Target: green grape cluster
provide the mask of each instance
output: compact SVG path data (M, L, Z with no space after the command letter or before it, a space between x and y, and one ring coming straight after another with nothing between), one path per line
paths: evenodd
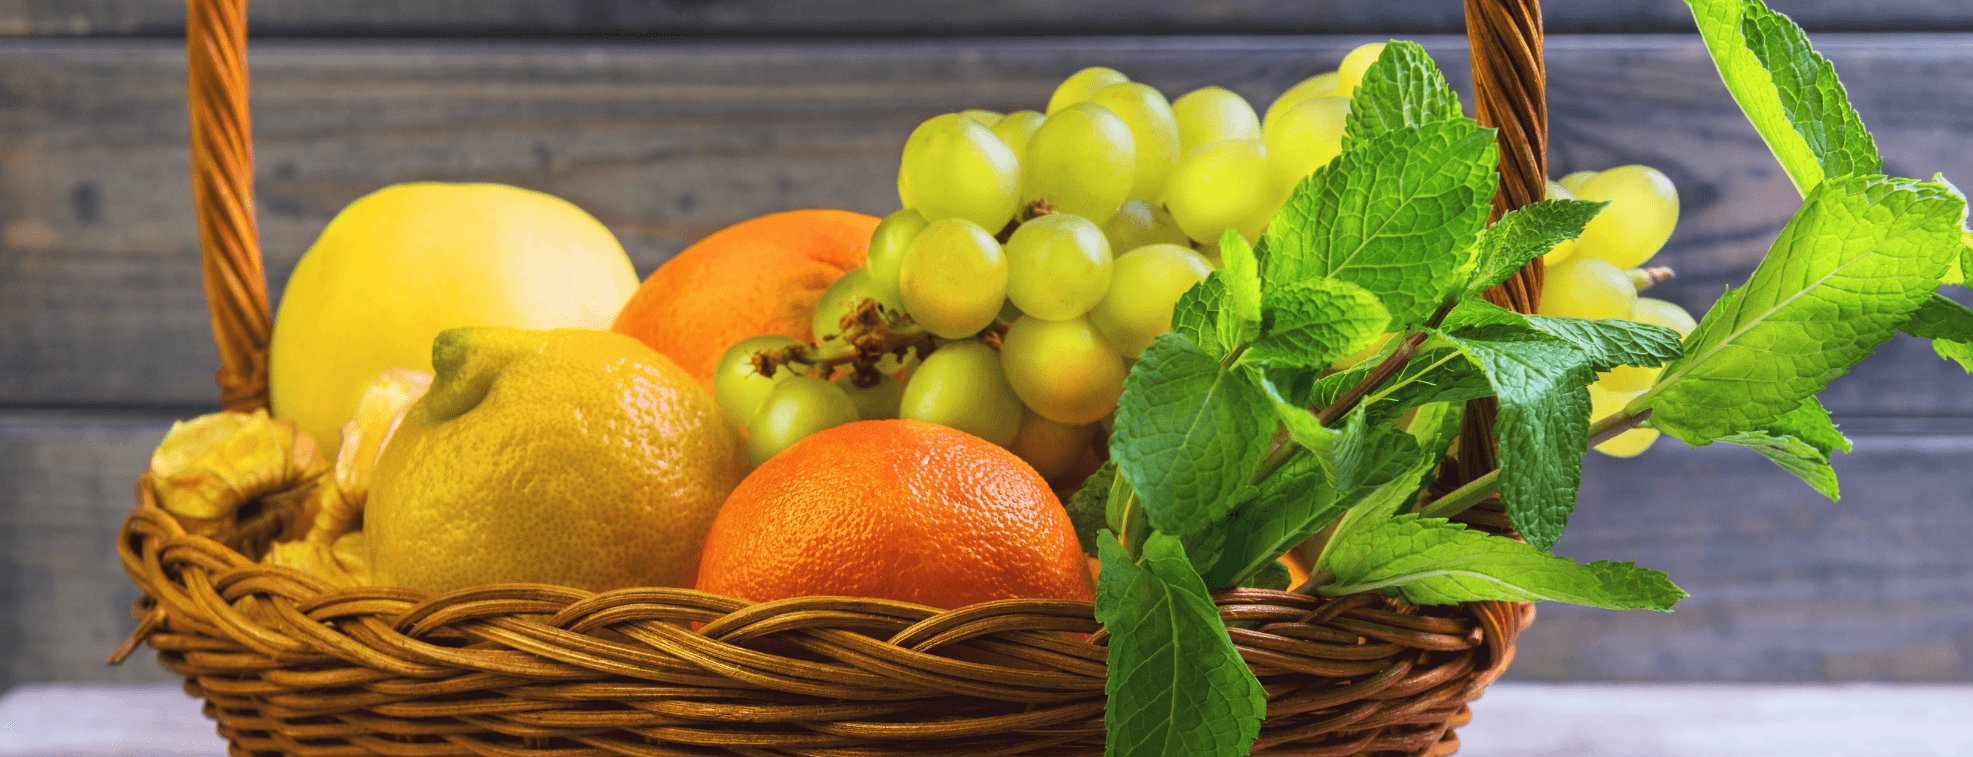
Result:
M1638 295L1656 279L1641 268L1666 244L1680 213L1676 189L1664 173L1643 165L1625 165L1602 171L1578 171L1547 183L1547 198L1598 201L1610 203L1586 226L1580 238L1559 244L1542 257L1546 266L1540 311L1543 315L1600 319L1621 319L1668 328L1686 337L1697 327L1691 315L1674 303ZM1600 374L1590 389L1593 421L1611 415L1652 386L1663 369L1655 367L1619 366ZM1645 452L1661 433L1655 429L1641 428L1625 432L1595 448L1615 457L1631 457Z

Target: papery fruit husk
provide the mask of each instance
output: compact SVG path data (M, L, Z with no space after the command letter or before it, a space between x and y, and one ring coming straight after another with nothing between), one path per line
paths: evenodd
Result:
M219 412L174 424L152 455L149 480L158 505L175 517L188 533L211 538L251 558L259 557L274 541L299 538L315 518L313 490L330 468L312 439L291 422L273 419L262 409L251 413Z

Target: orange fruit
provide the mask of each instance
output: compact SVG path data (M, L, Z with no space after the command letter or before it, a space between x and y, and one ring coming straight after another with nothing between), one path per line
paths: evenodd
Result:
M629 586L692 586L703 539L724 499L747 473L747 445L709 393L663 356L628 337L607 331L575 329L544 331L480 327L442 331L432 346L435 376L426 394L409 408L375 461L363 522L377 584L444 592L489 583L542 583L599 591Z
M745 221L712 234L671 258L643 282L616 318L612 330L635 337L671 359L709 390L716 362L729 346L750 336L776 334L803 341L812 341L812 316L823 293L842 275L864 265L866 249L879 218L847 211L811 209L777 213Z
M845 424L807 437L758 468L726 499L708 536L699 571L698 589L759 602L798 596L851 596L889 599L949 609L1008 597L1091 600L1091 580L1069 517L1044 480L1013 454L980 438L939 425L909 420L878 420Z

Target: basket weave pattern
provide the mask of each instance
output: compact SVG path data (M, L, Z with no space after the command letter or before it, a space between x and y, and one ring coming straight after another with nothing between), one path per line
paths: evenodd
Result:
M147 477L117 546L125 571L146 595L133 610L141 624L111 658L118 662L144 642L200 698L236 756L467 755L816 757L1094 755L1103 753L1106 639L1087 602L1008 600L947 611L885 600L819 597L756 603L686 589L652 588L596 593L542 585L493 585L440 595L390 587L339 589L301 571L262 564L232 546L189 533L157 504ZM1534 618L1531 604L1494 602L1417 609L1377 593L1330 599L1246 588L1214 595L1233 642L1264 687L1269 701L1256 753L1319 756L1447 755L1459 746L1451 728L1469 720L1467 705L1512 662L1515 635ZM269 315L252 210L252 158L245 64L245 0L191 0L188 16L194 195L200 218L203 269L223 366L216 377L228 410L265 407ZM1518 207L1541 197L1546 117L1541 103L1540 16L1535 0L1467 0L1480 121L1503 123L1503 187L1495 208ZM1491 463L1490 406L1473 411L1458 463L1441 470L1442 485L1455 485ZM1538 263L1488 295L1497 302L1530 313L1541 282ZM1497 506L1475 523L1502 526Z

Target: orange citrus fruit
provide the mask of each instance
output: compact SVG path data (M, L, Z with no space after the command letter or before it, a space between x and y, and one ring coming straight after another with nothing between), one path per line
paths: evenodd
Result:
M434 377L427 393L410 407L375 462L363 523L377 583L441 592L488 583L543 583L600 591L629 586L692 586L703 539L723 500L749 470L747 446L710 394L664 357L629 337L606 331L575 329L543 331L483 327L443 331L433 344Z
M890 599L949 609L992 600L1012 598L1091 599L1091 580L1069 517L1044 480L1010 452L977 437L934 424L905 420L877 420L846 424L811 435L763 464L727 498L706 540L697 589L760 602L796 596L850 596Z
M880 219L850 211L813 209L777 213L745 221L712 234L671 258L643 282L617 317L611 330L632 336L671 359L708 389L719 357L731 345L753 335L777 334L801 341L812 341L812 316L823 293L841 276L864 265L866 248Z

